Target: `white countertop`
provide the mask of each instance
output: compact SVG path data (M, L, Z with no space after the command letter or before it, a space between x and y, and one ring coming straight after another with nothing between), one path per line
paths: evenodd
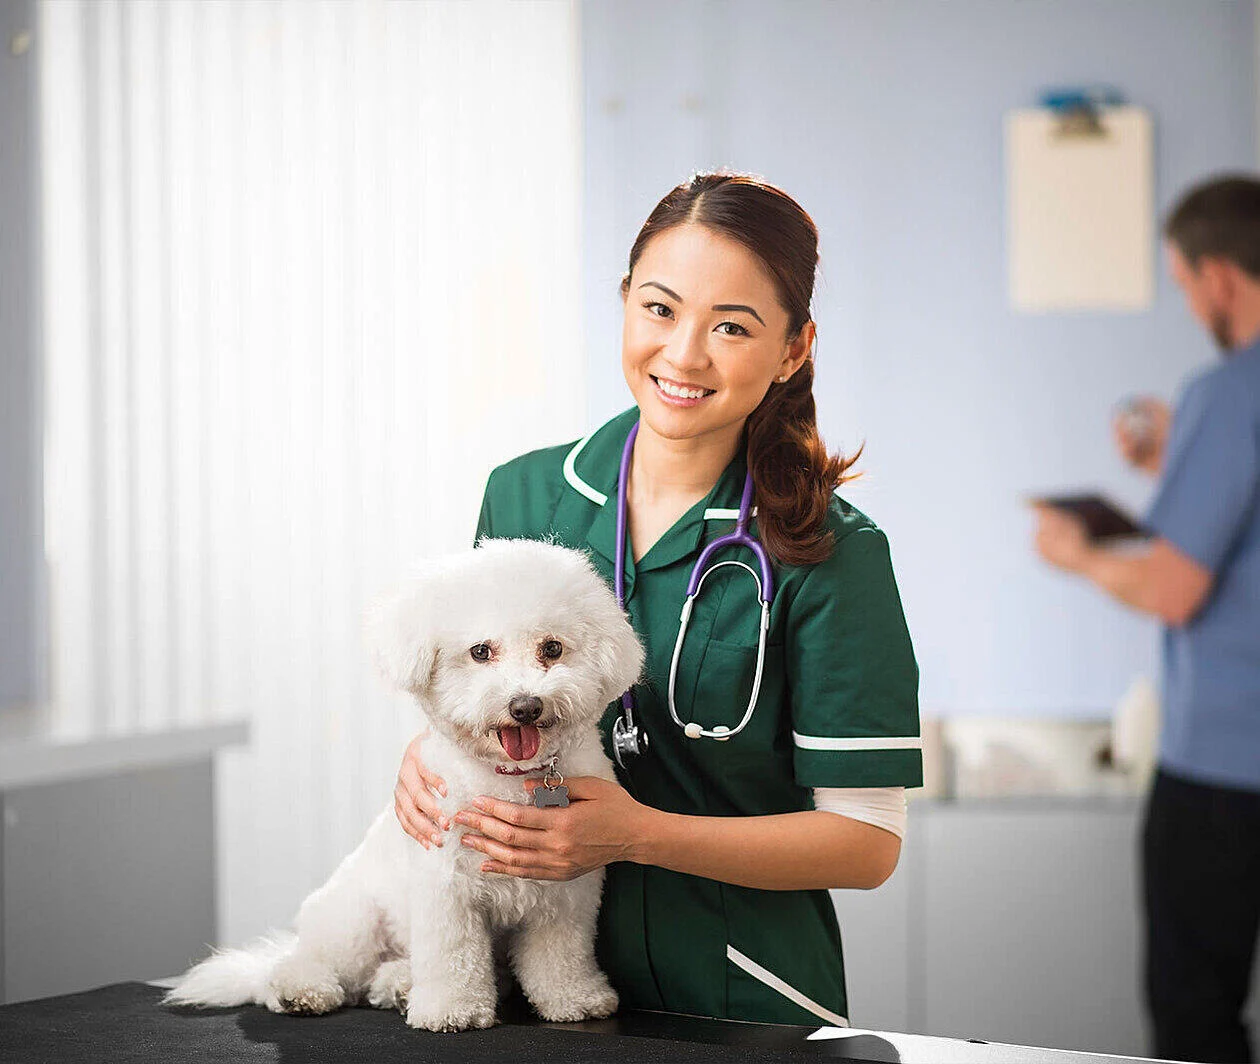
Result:
M223 747L243 744L248 741L248 725L241 720L194 728L175 729L80 741L62 741L32 738L0 743L0 790L58 782L203 760Z
M1125 1064L1153 1059L1015 1045L1004 1043L899 1033L825 1027L809 1036L810 1040L827 1039L856 1039L855 1052L862 1048L862 1037L878 1039L893 1045L902 1064Z

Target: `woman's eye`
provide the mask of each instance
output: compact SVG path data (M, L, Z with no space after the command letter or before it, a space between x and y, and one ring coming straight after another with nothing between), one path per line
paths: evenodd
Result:
M652 301L642 304L652 315L665 318L672 316L672 310L666 305L659 302Z
M470 654L475 661L482 662L489 661L492 655L492 649L488 644L480 643L470 648Z
M722 330L728 327L733 331L724 332L724 335L733 336L747 336L752 335L744 327L734 322L721 322L716 328Z
M546 640L541 647L542 656L546 659L551 660L555 660L559 658L563 651L562 644L556 640Z

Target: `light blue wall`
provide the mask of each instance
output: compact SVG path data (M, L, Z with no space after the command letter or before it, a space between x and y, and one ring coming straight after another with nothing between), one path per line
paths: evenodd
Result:
M1149 490L1111 454L1107 416L1115 400L1137 390L1171 395L1184 375L1216 357L1162 271L1155 308L1139 314L1016 315L1006 305L1002 120L1006 110L1031 104L1044 86L1088 82L1112 83L1155 118L1156 201L1161 213L1187 183L1221 167L1250 168L1255 157L1252 4L1211 0L838 0L824 3L700 2L584 3L586 307L591 424L630 404L619 366L620 310L616 287L632 238L656 199L691 170L723 165L759 172L788 189L813 214L822 234L823 274L814 304L820 331L817 397L824 436L847 451L865 439L867 480L846 493L887 530L920 662L924 714L1096 715L1108 711L1135 673L1157 669L1156 628L1036 562L1030 548L1030 519L1020 500L1029 492L1094 484L1139 509Z

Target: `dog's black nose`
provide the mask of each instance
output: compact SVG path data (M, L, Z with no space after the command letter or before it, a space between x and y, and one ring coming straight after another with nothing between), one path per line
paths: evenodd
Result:
M543 707L541 699L536 696L517 696L510 701L508 707L509 714L513 719L521 724L533 724L542 715Z

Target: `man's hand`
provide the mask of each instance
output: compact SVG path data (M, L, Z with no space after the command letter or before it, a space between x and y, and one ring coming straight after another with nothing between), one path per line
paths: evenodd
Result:
M1083 576L1118 600L1174 626L1184 625L1192 620L1209 596L1213 585L1213 573L1161 537L1137 552L1124 552L1095 546L1090 542L1083 523L1074 516L1044 504L1037 504L1038 520L1035 543L1041 557L1054 566Z
M1162 469L1171 420L1171 411L1167 404L1154 397L1143 396L1127 404L1116 415L1113 421L1113 435L1118 449L1128 464L1152 476L1158 476Z
M1074 515L1044 504L1037 504L1038 524L1035 536L1036 549L1043 559L1056 567L1072 572L1078 572L1083 568L1092 548L1084 524Z

